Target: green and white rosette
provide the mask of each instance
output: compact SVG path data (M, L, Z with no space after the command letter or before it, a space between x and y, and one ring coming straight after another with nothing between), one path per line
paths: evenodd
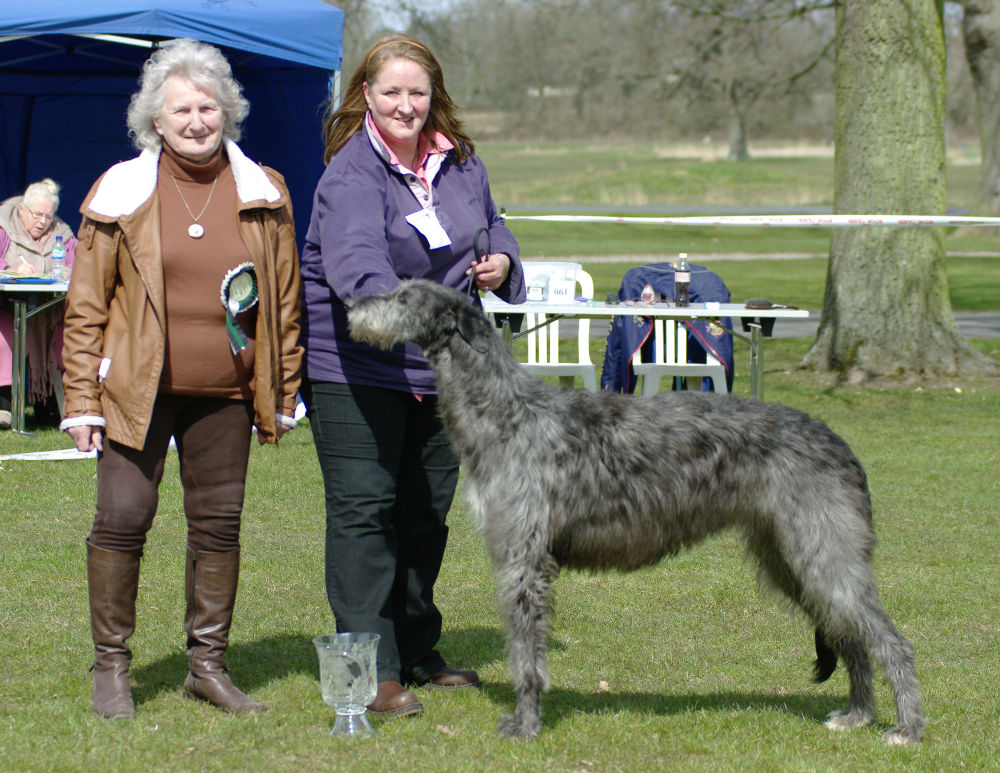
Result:
M236 315L251 309L258 303L258 291L253 262L243 262L228 271L223 279L220 290L220 299L226 311L226 329L232 351L234 355L247 348L249 343L245 333L237 322Z

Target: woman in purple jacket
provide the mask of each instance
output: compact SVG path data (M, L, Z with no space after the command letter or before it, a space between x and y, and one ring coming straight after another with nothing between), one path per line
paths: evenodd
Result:
M339 631L379 633L378 694L368 710L390 717L420 713L423 705L404 685L456 688L479 686L477 672L449 667L435 648L441 633L441 616L432 598L447 539L446 519L458 477L458 466L438 418L433 374L418 348L410 344L383 351L350 340L344 303L350 298L392 290L403 278L427 278L464 291L471 284L511 302L524 301L525 293L518 244L495 209L485 169L456 116L457 108L445 89L441 67L429 49L411 37L396 34L376 42L354 74L341 106L327 115L325 126L327 168L318 185L302 257L303 301L302 338L306 352L303 387L326 489L326 589ZM489 244L484 260L476 261L476 247ZM469 301L479 304L478 292Z

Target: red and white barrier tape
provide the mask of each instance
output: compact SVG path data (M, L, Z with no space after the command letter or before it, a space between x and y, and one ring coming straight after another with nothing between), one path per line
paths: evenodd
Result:
M941 227L976 226L1000 226L1000 217L967 217L892 215L887 214L871 215L838 214L824 215L750 215L716 216L646 217L578 215L516 215L504 214L505 219L511 221L575 222L588 223L630 223L660 225L695 226L762 226L785 227L837 227L892 226Z

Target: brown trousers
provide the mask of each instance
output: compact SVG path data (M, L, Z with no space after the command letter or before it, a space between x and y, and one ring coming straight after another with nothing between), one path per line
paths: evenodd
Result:
M141 553L157 510L159 490L171 436L176 442L188 529L188 547L194 551L229 552L239 548L240 517L243 505L252 426L252 407L249 401L161 394L156 400L150 426L143 449L137 450L112 442L106 442L97 464L98 480L97 511L89 539L90 544L109 550Z

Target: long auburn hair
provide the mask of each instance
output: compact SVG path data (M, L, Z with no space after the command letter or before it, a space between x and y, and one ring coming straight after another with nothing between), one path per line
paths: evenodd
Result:
M460 164L475 153L474 145L457 116L459 109L446 90L442 68L428 48L414 38L404 34L394 34L382 38L370 47L363 61L356 69L352 76L340 106L334 110L332 103L328 103L324 120L324 136L325 142L324 163L328 162L364 124L367 108L362 85L372 82L386 62L394 58L404 58L414 61L428 74L431 82L431 106L423 132L429 139L435 131L441 132L455 147L456 159Z

